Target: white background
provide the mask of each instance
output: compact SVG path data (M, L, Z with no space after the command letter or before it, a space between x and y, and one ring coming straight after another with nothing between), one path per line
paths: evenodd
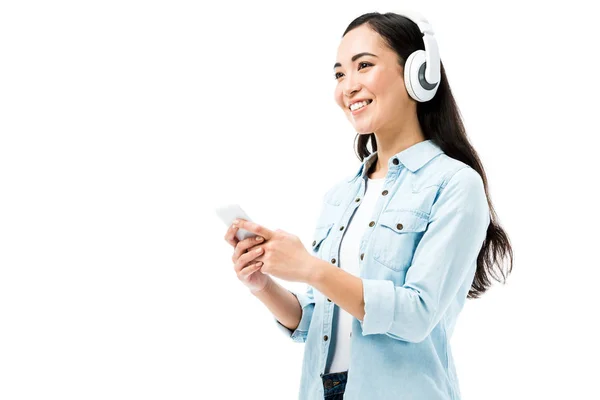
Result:
M596 189L598 182L598 29L588 2L506 1L497 2L435 1L360 1L268 2L122 1L92 2L4 1L0 8L0 399L297 399L304 346L287 339L273 324L270 312L237 280L231 260L232 249L223 239L226 228L213 212L215 205L237 201L258 224L296 234L309 247L321 196L335 181L355 171L360 164L353 148L355 132L333 100L335 53L345 26L362 13L413 5L433 24L450 85L465 121L468 135L484 164L493 205L514 247L514 271L505 286L497 284L479 300L467 302L451 341L464 400L600 398L597 382L600 331L592 325L598 320L598 219ZM304 290L304 283L280 281L286 288Z

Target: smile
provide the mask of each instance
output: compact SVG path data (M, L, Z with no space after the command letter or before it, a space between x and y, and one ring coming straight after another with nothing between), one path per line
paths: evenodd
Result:
M360 112L366 108L371 104L373 100L368 100L366 101L353 104L350 108L352 114L355 115Z

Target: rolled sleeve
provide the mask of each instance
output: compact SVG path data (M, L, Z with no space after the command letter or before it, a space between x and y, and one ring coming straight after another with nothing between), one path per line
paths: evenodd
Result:
M298 326L294 331L281 324L276 318L273 318L278 328L287 336L291 338L294 342L301 343L306 342L308 332L311 322L315 304L313 290L312 286L308 285L305 293L299 293L289 290L288 291L294 295L298 300L302 310L302 314L300 322Z
M416 248L411 266L407 270L405 282L402 286L394 286L393 281L362 279L365 313L361 326L363 335L376 334L384 334L395 339L413 342L419 342L425 339L439 322L449 305L459 296L465 298L472 283L476 269L478 256L485 239L490 220L488 203L481 177L473 168L465 167L454 174L442 190L437 200L432 207L429 225Z
M388 331L394 318L394 309L393 305L395 300L395 288L392 281L384 280L377 280L362 278L363 284L363 294L365 306L365 314L361 325L363 328L363 335L384 333Z

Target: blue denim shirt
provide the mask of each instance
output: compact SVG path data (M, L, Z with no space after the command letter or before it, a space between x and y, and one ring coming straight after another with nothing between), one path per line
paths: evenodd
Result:
M348 379L343 399L349 400L384 399L441 400L460 399L460 391L449 341L459 313L463 307L475 274L477 257L482 247L490 220L489 209L481 176L468 165L448 156L429 139L413 145L390 158L382 192L372 213L372 221L366 228L357 254L360 258L360 276L362 280L365 309L363 321L353 318ZM302 316L298 327L293 332L274 319L278 327L295 342L305 343L299 400L322 400L324 396L322 381L331 340L334 302L308 284L305 292L293 292L302 307ZM364 193L367 172L376 158L377 151L363 160L358 172L334 184L323 196L321 210L315 228L311 251L314 256L337 265L344 230L340 231L339 226L347 226Z

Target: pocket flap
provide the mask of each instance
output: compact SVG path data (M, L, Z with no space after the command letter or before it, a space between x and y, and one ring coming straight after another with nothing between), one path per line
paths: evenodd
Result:
M315 231L314 235L314 239L312 243L312 250L317 251L322 241L326 238L334 223L330 223L316 228Z
M398 233L411 232L420 232L425 231L429 221L428 217L418 210L389 210L382 213L379 220L380 224L388 227Z

